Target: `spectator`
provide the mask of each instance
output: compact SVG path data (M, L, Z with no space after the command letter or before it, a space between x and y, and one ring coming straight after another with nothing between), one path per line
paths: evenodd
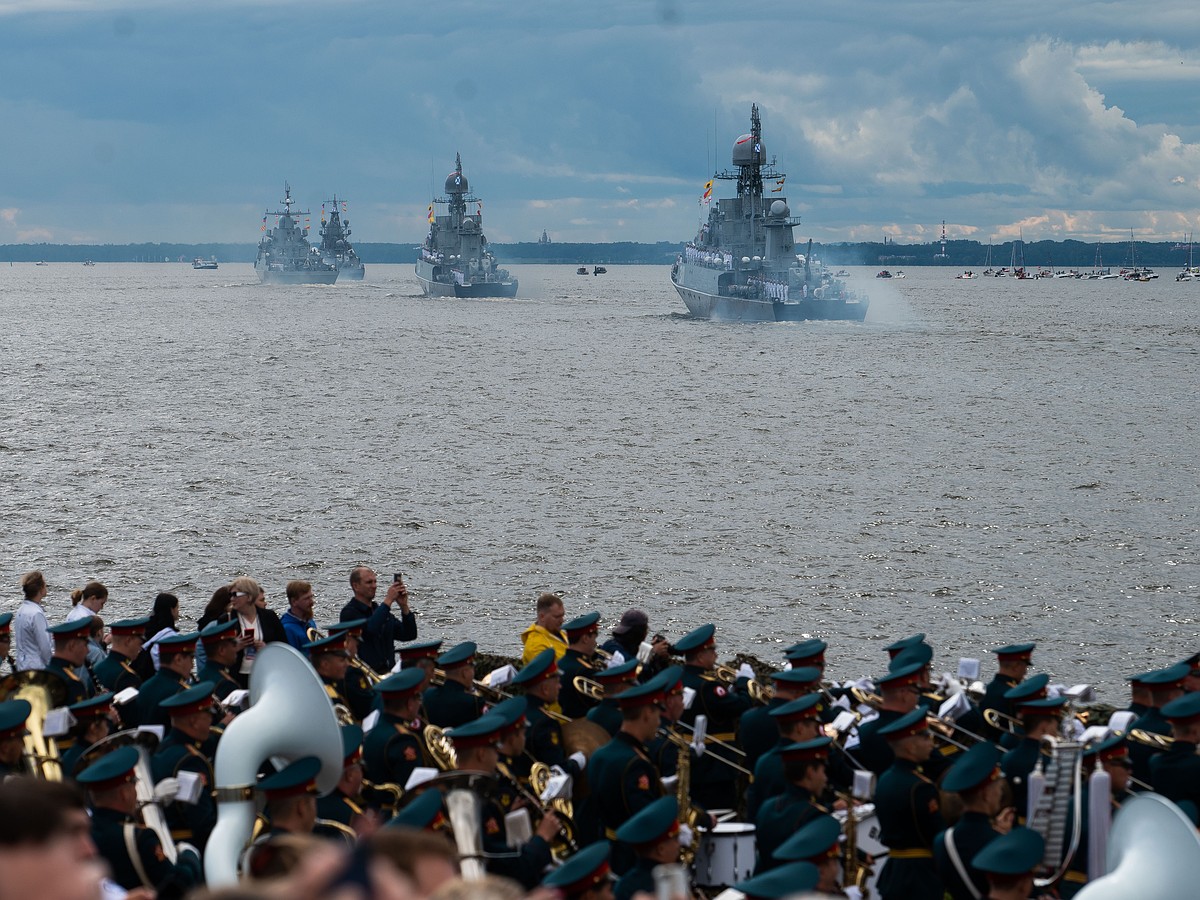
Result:
M39 570L24 574L21 580L24 599L17 611L13 626L16 667L17 671L46 669L53 654L48 629L48 622L43 609L43 602L47 594L47 586L43 575Z
M521 636L523 644L521 665L525 666L543 650L550 648L554 649L556 661L562 658L568 647L567 639L561 630L565 616L565 610L561 597L552 593L543 593L537 598L536 613L536 621L525 629Z
M208 625L219 620L230 611L230 596L231 590L229 585L222 585L213 594L197 622L197 630L202 631ZM198 672L206 666L207 662L206 650L202 641L197 648L196 666Z
M165 637L179 633L176 624L180 616L180 604L177 596L167 592L159 592L155 599L150 620L145 631L145 641L143 648L150 656L150 665L147 666L145 656L141 656L136 666L144 681L160 668L160 659L157 642Z
M316 629L314 617L314 594L312 586L308 581L292 580L287 583L285 591L290 606L280 619L289 643L298 650L303 651L304 645L310 641L309 629Z
M341 609L340 621L367 619L358 652L359 658L381 675L391 671L396 663L395 643L417 639L417 627L414 613L409 608L407 588L399 574L389 588L382 604L374 601L378 583L376 573L368 566L356 566L350 572L350 583L354 597ZM399 605L401 615L398 619L392 609L393 605Z
M239 622L241 645L238 660L232 668L232 673L246 688L256 655L268 642L287 642L287 635L279 618L272 610L258 607L256 601L262 591L257 582L250 577L239 577L230 584L231 611L223 620Z

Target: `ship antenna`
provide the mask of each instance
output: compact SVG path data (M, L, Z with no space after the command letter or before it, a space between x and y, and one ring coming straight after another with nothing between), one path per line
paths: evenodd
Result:
M462 174L461 156L459 152L456 152L456 173L460 175Z

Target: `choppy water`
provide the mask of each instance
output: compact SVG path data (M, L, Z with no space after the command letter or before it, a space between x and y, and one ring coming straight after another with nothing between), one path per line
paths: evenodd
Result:
M883 670L882 643L918 631L929 633L940 669L985 652L1009 640L1038 640L1035 664L1067 683L1101 682L1109 699L1123 699L1122 675L1173 662L1198 649L1200 498L1196 427L1200 381L1200 284L1065 281L954 280L949 270L916 269L888 283L853 270L874 301L866 324L723 325L687 319L662 267L609 267L608 275L578 277L571 266L517 267L525 300L424 301L408 266L369 266L367 282L310 288L260 287L249 264L200 273L182 265L33 265L0 266L0 535L0 581L13 609L21 571L41 567L52 583L51 621L66 613L68 589L94 577L110 585L109 619L147 609L156 590L174 589L195 616L215 586L242 572L259 577L278 606L289 577L316 583L319 621L337 617L352 563L408 572L424 635L477 640L485 650L514 652L538 591L564 591L571 614L599 607L610 625L628 605L646 608L656 629L674 637L707 620L718 623L722 657L743 650L774 660L781 645L811 634L829 639L832 673L851 677Z

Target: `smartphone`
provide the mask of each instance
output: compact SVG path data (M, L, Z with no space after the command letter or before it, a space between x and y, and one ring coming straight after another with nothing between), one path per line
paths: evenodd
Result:
M395 572L394 575L394 582L399 583L403 582L403 578L404 574L403 572Z

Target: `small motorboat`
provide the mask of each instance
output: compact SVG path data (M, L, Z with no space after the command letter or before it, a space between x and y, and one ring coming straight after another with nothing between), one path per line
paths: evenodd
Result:
M594 266L592 273L593 275L606 274L607 270L604 266Z
M887 278L889 279L893 277L893 274L888 270L885 269L878 272L875 277L878 278Z
M587 275L589 274L588 270L586 266L581 266L577 268L576 273L578 275Z

